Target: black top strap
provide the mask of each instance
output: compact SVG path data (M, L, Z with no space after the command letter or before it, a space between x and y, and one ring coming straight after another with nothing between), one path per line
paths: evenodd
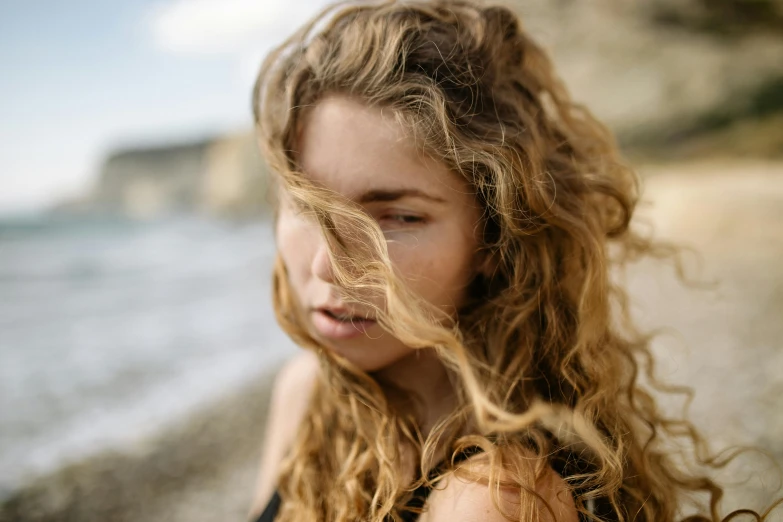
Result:
M432 489L424 484L415 489L410 500L406 503L406 507L414 508L410 511L405 511L401 514L401 518L406 522L414 522L418 517L418 511L422 509ZM254 522L273 522L281 506L281 498L278 491L275 490L272 497L261 514ZM457 455L454 460L455 463L465 460L482 451L480 447L474 446L467 448ZM428 474L428 478L432 480L449 467L452 459L446 459L434 467Z
M272 497L259 517L255 522L273 522L280 508L281 504L281 498L278 491L275 490Z
M414 490L410 500L405 505L413 509L403 511L400 516L404 522L415 522L418 518L418 513L423 507L432 489L426 485L421 485ZM264 510L254 522L274 522L281 505L281 498L277 489ZM594 515L601 515L603 520L615 520L614 511L606 499L597 499L591 509ZM571 468L575 463L553 458L552 466L562 477L575 471ZM454 463L461 462L482 451L479 446L470 446L454 457ZM446 459L434 467L428 474L428 479L433 480L441 473L450 467L450 459ZM587 515L580 515L580 521L587 520Z

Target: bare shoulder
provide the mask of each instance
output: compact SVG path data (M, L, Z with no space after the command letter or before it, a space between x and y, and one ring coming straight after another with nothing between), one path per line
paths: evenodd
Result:
M474 481L452 474L445 477L431 493L427 502L427 509L420 518L420 522L509 522L507 518L499 511L493 502L491 492L486 482ZM534 491L548 504L554 514L554 519L544 507L544 503L539 501L540 513L540 522L578 522L579 518L573 498L564 480L550 467L534 487ZM520 520L519 499L519 488L500 487L499 504L502 511L516 520ZM469 472L488 480L490 467L486 458L479 453L466 461ZM520 464L530 466L531 475L534 467L531 461L521 456Z
M319 363L315 355L308 351L303 351L287 362L277 374L272 388L262 451L260 468L251 509L251 515L258 515L272 496L274 491L281 462L289 449L289 445L295 437L308 406L313 388L319 373Z
M271 407L282 406L286 407L286 418L293 412L289 408L293 408L302 414L309 403L310 395L320 370L318 359L312 352L304 350L284 364L276 376L271 396ZM298 418L294 427L299 426Z

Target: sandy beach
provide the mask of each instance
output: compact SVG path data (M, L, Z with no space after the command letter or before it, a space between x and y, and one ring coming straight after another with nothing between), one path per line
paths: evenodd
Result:
M634 311L641 324L649 328L668 328L653 344L659 377L668 383L690 386L696 392L689 414L716 451L731 445L752 445L766 451L779 464L783 464L783 275L783 163L733 160L641 167L647 190L639 216L652 225L657 235L693 249L694 254L684 254L686 274L699 288L684 287L677 279L671 266L645 261L630 269L628 280ZM780 475L769 460L758 454L743 457L716 476L724 484L738 484L726 492L725 508L752 507L761 508L782 494ZM663 397L661 403L676 414L683 403L682 397ZM783 510L779 510L771 520L783 520Z
M655 230L659 237L690 244L703 255L699 270L691 257L686 257L689 274L698 280L718 282L706 289L688 288L679 283L669 265L646 261L630 268L628 279L636 316L644 327L669 327L678 334L660 336L654 344L660 378L670 383L690 385L696 392L690 416L718 450L728 444L754 444L769 451L779 462L783 462L783 246L783 162L702 162L641 167L645 180L645 204L639 213ZM71 466L28 487L0 509L1 521L183 521L245 520L255 478L272 373L260 375L249 387L212 402L195 416L164 435L147 441L130 453L101 455ZM721 481L741 484L727 492L726 508L744 506L760 508L781 490L767 460L752 455L718 475ZM666 409L676 414L681 399L663 398Z

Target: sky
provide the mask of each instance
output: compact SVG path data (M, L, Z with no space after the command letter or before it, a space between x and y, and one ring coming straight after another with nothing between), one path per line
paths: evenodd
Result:
M64 199L86 192L97 178L102 163L110 152L122 147L181 142L252 127L250 94L254 76L266 52L326 4L327 0L297 0L295 14L290 8L291 0L123 0L109 3L104 0L1 0L0 5L0 214L34 213Z

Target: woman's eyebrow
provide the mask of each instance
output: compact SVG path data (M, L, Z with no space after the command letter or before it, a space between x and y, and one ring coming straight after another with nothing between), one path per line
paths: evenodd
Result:
M377 202L387 202L396 201L408 197L416 197L438 203L446 203L446 200L436 196L431 195L417 189L409 188L411 189L376 189L365 192L358 197L356 201L361 204Z

